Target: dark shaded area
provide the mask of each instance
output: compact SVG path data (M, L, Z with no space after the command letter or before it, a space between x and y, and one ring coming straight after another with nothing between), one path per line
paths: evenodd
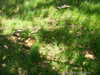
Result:
M3 15L5 14L6 15L9 17L11 17L17 14L21 15L22 13L22 6L25 0L12 0L14 1L10 0L0 0L0 14Z
M21 74L26 75L52 75L50 74L55 75L60 75L56 72L58 71L53 70L50 65L44 57L42 58L39 53L38 50L39 49L38 45L34 45L31 49L28 49L28 50L21 45L17 43L15 43L7 38L10 36L0 35L0 75L23 75ZM29 51L30 51L30 53L26 52Z
M99 15L100 11L99 9L100 8L100 2L89 2L89 4L86 4L86 3L79 8L80 11L83 12L84 14L89 14L90 15L96 14ZM96 6L97 4L98 6ZM89 4L90 4L90 5ZM92 6L91 6L92 5ZM93 5L94 5L94 6Z
M58 44L63 43L64 44L68 43L68 42L70 38L68 37L72 36L68 33L68 30L65 26L64 28L60 28L52 30L48 30L42 29L38 32L41 32L39 33L40 41L47 43L51 43L56 42Z
M91 40L90 45L90 46L94 53L96 57L95 63L96 61L94 68L95 69L93 73L95 75L99 75L100 73L100 35L95 35L93 39Z

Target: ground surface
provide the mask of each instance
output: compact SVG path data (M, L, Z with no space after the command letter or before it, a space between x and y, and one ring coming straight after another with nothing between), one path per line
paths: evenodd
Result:
M9 1L4 0L0 0L0 75L71 75L75 74L80 75L89 75L87 74L94 75L99 75L100 67L100 15L100 1L98 0L92 1L92 0L87 2L87 0L83 1L79 3L75 2L72 2L72 0L61 0L63 1L57 0L16 0L7 0Z

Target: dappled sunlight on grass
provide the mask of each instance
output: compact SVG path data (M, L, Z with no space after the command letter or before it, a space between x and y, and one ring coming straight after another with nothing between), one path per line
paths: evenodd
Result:
M95 0L87 1L88 0L78 2L74 0L58 0L60 1L54 0L18 0L10 1L12 0L5 1L7 0L1 0L0 3L0 55L0 75L52 75L64 75L61 73L74 72L89 72L95 75L99 73L100 55L100 42L100 20L99 22L100 16L99 17L100 10L99 12L100 5L99 0Z
M10 34L14 31L12 30L20 29L31 29L32 27L32 22L30 21L26 21L18 19L13 19L1 18L1 23L2 25L1 29L3 30L3 34ZM26 28L24 28L24 27L25 27Z
M28 48L29 51L30 51L28 54L27 49L27 48L24 48L24 46L18 43L15 43L8 39L8 36L1 35L3 36L0 36L0 74L4 75L7 74L13 75L14 74L30 74L28 75L35 74L40 74L42 71L42 74L48 74L49 71L49 74L55 74L59 75L55 72L57 71L51 70L52 69L49 64L50 63L46 62L45 63L46 59L41 57L38 51L39 47L39 44L34 44L32 48ZM41 58L41 62L40 60ZM38 71L39 69L39 73Z

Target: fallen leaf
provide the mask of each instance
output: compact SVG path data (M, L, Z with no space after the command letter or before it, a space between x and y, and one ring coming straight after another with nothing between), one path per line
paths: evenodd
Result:
M85 52L84 50L85 58L94 60L95 58L95 56L92 51L88 50L86 50Z
M29 38L25 41L25 46L32 47L32 45L37 41L35 39Z
M67 5L63 4L65 5L63 5L57 8L61 9L64 8L69 8L71 6Z
M10 40L14 42L18 41L17 40L17 37L13 36L9 37Z
M5 56L3 56L2 60L4 60L8 57Z
M6 45L4 45L4 48L8 49L9 47Z
M2 64L2 67L6 67L6 64Z
M85 57L89 59L95 59L94 55L90 54L86 54Z

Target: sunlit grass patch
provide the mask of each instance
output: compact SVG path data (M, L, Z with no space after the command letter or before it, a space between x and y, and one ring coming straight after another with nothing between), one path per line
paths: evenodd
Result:
M2 24L3 32L4 34L8 34L12 33L15 29L30 29L32 26L32 22L28 21L25 21L17 19L7 19L5 18L0 21L2 21L1 24Z

